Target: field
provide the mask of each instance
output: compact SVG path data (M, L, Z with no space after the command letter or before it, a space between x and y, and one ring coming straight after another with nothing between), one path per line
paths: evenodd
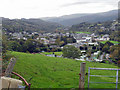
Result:
M108 40L112 43L115 44L119 44L120 42L116 41L114 41ZM105 44L107 41L101 41L101 43Z
M30 84L31 82L31 87L34 88L78 88L79 86L79 79L80 65L81 61L75 61L77 60L63 58L49 57L43 55L37 54L32 54L16 52L11 52L17 59L17 61L13 71L18 73L24 77ZM88 74L87 76L88 71L88 67L108 68L117 68L117 66L112 65L108 64L91 62L86 62L86 68L85 85L86 89L87 87L87 82ZM116 80L115 78L103 77L93 77L95 78L90 78L90 81L101 82L115 82ZM98 70L100 71L93 70L92 69L91 74L96 75L94 74L101 75L109 75L113 76L117 73L114 71L104 71ZM117 84L90 84L90 88L115 88L115 85Z
M75 32L79 34L82 33L90 34L90 32Z
M62 52L42 52L42 54L44 54L49 55L54 53L54 54L59 56L63 54Z

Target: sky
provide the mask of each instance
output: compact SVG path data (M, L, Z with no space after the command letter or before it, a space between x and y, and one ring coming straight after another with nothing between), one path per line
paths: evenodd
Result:
M24 18L33 18L50 17L55 17L53 16L57 17L59 16L72 14L79 13L95 13L104 12L116 9L118 9L118 4L119 0L0 0L0 17L11 18L11 19L16 18L16 19L19 18L17 19Z

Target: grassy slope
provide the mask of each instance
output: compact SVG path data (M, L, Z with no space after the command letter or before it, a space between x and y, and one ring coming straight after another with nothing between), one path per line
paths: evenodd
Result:
M24 77L28 82L32 84L32 87L37 88L62 88L78 88L79 82L79 74L78 76L80 69L80 61L76 61L71 59L57 58L53 57L49 57L38 54L29 54L17 52L13 52L11 53L17 57L17 62L15 66L13 71L17 72L18 73ZM90 62L86 62L86 72L88 72L88 67L111 68L116 68L118 67L108 64L98 63ZM92 78L90 78L90 80L100 82L115 82L115 78L109 78L103 77L97 78L99 77L94 77L94 79ZM100 87L101 88L114 88L115 86L115 84L90 84L91 89L92 88L96 88ZM113 71L98 71L94 70L90 73L93 74L102 74L111 75L115 75L115 72ZM87 76L86 74L85 81L85 86L87 89ZM29 82L30 78L32 78L31 81L30 80Z
M116 44L120 44L120 42L116 41L113 41L109 40L111 43ZM101 43L105 44L107 41L101 41Z

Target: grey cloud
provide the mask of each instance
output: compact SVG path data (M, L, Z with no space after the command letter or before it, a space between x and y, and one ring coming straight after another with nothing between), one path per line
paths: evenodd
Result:
M85 3L86 2L96 2L94 3L104 2L108 3L113 2L119 2L119 0L84 0ZM83 0L77 0L77 2L82 2Z
M65 7L75 5L79 5L82 4L80 5L84 4L88 4L92 2L76 2L74 3L70 3L62 5L62 7Z
M111 5L113 5L114 6L118 4L119 0L113 0L115 1L111 0L98 0L100 1L96 0L98 1L94 0L87 0L81 1L83 0L78 0L78 1L74 3L70 3L62 5L61 7L66 7L74 5L81 5L85 4L98 3L102 3L108 5L106 4Z

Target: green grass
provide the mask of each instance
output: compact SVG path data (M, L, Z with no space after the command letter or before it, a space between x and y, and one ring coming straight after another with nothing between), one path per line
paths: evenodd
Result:
M44 54L48 55L53 54L53 52L43 52L41 53ZM62 52L54 52L55 53L54 54L59 56L63 54Z
M22 76L30 83L32 88L78 88L79 86L79 79L80 65L81 61L77 61L72 59L59 58L53 57L48 57L43 55L37 54L32 54L16 52L12 52L11 51L12 55L16 56L17 60L16 64L13 71L18 73ZM86 62L86 73L88 73L88 67L108 68L116 68L118 67L113 65L100 63L90 62ZM91 76L90 81L103 82L115 82L115 78L103 77L96 77L92 78ZM115 75L116 72L114 71L91 70L91 74L96 75L94 74L101 75ZM115 88L115 84L90 84L90 88ZM88 79L88 75L86 75L85 78L85 87L87 88ZM31 80L29 79L32 78Z
M100 26L103 24L96 24Z
M81 33L92 34L89 32L75 32L79 34Z
M113 41L109 40L111 43L116 44L120 44L120 42L116 41ZM101 41L101 43L105 44L107 41Z

